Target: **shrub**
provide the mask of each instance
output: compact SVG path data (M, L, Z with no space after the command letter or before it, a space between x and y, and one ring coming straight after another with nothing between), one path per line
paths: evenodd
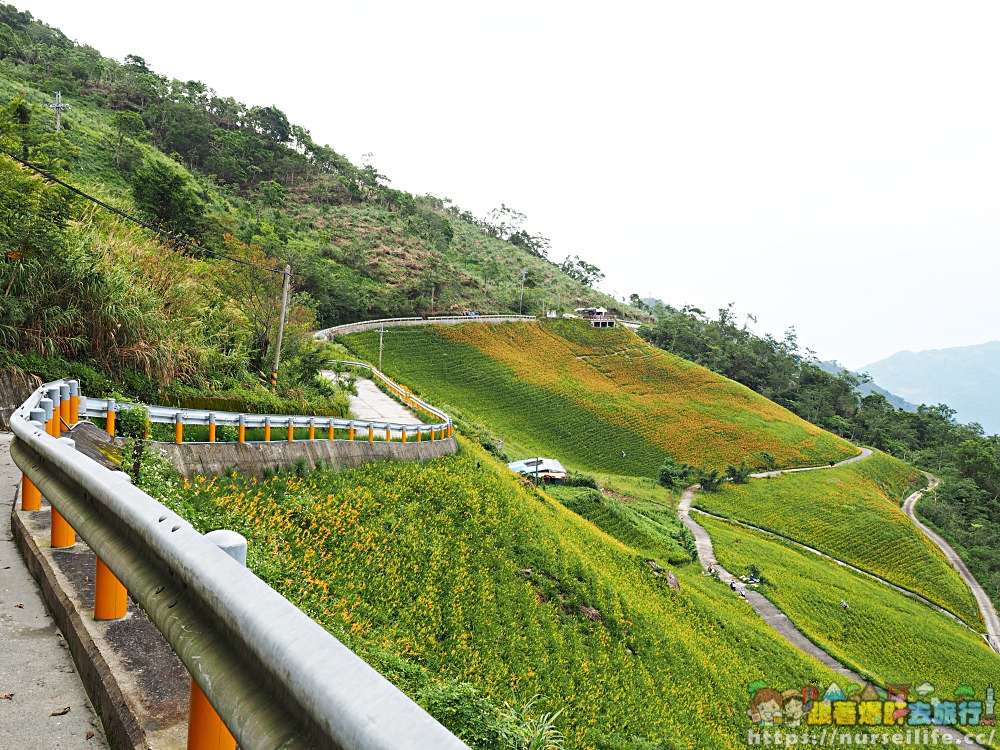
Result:
M565 484L571 487L585 487L593 489L598 489L596 478L592 475L571 470L567 472Z

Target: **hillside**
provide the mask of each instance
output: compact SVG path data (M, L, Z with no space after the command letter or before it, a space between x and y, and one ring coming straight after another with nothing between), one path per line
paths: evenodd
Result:
M962 421L980 423L989 435L1000 433L1000 399L996 394L995 384L1000 376L1000 340L978 345L916 352L904 351L867 365L863 368L882 384L904 398L916 403L946 403L955 410Z
M300 405L322 403L330 388L316 385L313 377L325 356L310 342L310 330L365 317L474 311L541 312L544 308L616 304L589 286L581 266L547 259L548 240L525 229L526 217L505 206L478 218L445 200L394 190L373 165L356 166L329 146L319 144L275 106L244 105L198 81L179 81L153 71L137 54L116 62L9 5L0 4L0 285L0 365L42 375L76 374L96 394L116 390L147 400L249 392L260 408L281 409L261 388L274 361L284 266L291 266L290 324L283 340L280 396ZM53 92L60 91L65 106L57 133ZM85 195L41 177L42 171Z
M721 469L744 460L754 466L776 465L786 467L825 463L853 456L858 451L849 443L814 426L738 384L647 344L626 328L594 329L585 321L544 320L539 323L393 329L384 335L383 366L387 373L437 403L447 404L468 420L488 423L505 442L505 449L513 456L551 455L576 468L605 473L656 477L665 457ZM344 345L370 361L378 357L378 334L369 332L343 337Z
M394 462L369 465L338 474L320 470L304 478L284 475L261 484L238 478L196 483L168 499L200 528L224 527L239 531L250 540L249 566L383 671L479 748L515 747L490 738L487 698L496 706L540 695L537 713L563 711L556 724L567 736L566 747L623 750L745 747L747 687L758 680L781 687L830 682L836 675L787 644L726 588L691 566L672 567L663 557L646 557L658 543L648 533L643 543L606 534L544 493L526 486L484 452L463 440L460 455L418 465ZM662 568L675 572L681 590L670 589Z

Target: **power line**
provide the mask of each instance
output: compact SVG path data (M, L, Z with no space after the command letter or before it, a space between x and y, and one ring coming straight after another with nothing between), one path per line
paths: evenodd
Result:
M170 240L175 243L200 253L205 253L217 258L227 260L247 267L256 268L272 273L286 275L285 269L272 268L221 253L191 242L162 228L139 219L95 197L90 195L54 176L43 169L3 150L2 153L25 167L34 171L47 180L53 182L109 211Z

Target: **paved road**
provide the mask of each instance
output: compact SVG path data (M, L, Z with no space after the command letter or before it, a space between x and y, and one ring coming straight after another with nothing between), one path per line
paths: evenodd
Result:
M994 650L1000 652L1000 619L991 600L964 561L944 539L921 522L915 515L915 506L925 490L912 493L904 502L903 509L917 527L938 546L969 586L976 600L986 628L987 641ZM928 489L932 489L940 483L939 479L927 474L930 483Z
M825 465L778 470L751 474L750 477L755 478L763 478L779 476L783 474L807 471L821 470L838 467L853 463L867 458L873 455L873 450L866 448L861 448L859 454L855 456L836 463L831 465Z
M351 411L355 419L363 421L385 422L398 424L413 425L422 424L421 420L408 409L378 388L371 380L357 377L356 384L358 395L349 397ZM337 373L330 371L324 371L320 374L333 381L337 381ZM393 437L399 437L399 431L393 431Z
M9 454L11 433L0 433L0 733L5 748L107 748L103 729L84 690L65 642L44 605L40 591L28 572L13 541L10 526L10 512L20 475Z

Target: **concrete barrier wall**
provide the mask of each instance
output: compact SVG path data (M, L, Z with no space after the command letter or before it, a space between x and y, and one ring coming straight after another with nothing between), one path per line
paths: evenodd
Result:
M422 461L457 453L457 442L453 437L443 440L401 443L391 442L305 440L290 442L285 441L234 443L211 443L155 444L163 450L180 473L188 478L198 475L220 475L231 469L242 475L263 478L267 472L296 465L301 461L310 469L320 464L336 470L352 468L368 462L384 460Z

